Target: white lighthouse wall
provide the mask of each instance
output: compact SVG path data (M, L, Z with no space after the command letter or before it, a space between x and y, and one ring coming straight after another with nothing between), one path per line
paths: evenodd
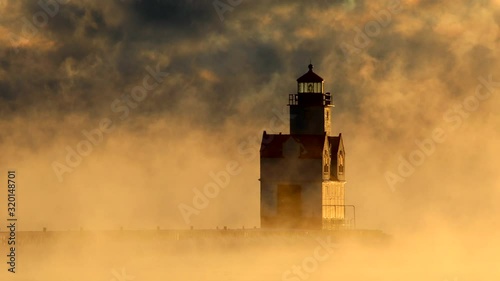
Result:
M326 181L322 183L323 195L322 202L323 208L323 220L327 222L330 221L334 221L343 220L345 217L345 207L342 205L345 205L345 182L337 181Z

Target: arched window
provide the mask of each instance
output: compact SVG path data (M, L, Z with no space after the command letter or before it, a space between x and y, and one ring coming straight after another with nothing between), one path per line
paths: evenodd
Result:
M328 174L330 171L330 159L328 150L325 149L324 151L324 155L323 159L324 165L323 170L324 174Z
M338 160L339 170L339 174L343 174L344 172L344 156L343 151L340 151L339 154Z

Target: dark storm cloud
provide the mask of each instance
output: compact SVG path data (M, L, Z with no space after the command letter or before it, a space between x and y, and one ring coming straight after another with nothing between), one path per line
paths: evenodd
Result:
M54 11L55 15L52 17L48 15L49 19L47 25L44 29L49 32L55 34L56 38L61 38L69 39L69 37L73 36L76 29L81 22L86 13L86 8L77 5L71 1L67 3L59 6L59 9L50 8ZM23 7L22 15L33 21L33 15L45 10L38 4L38 1L22 1ZM37 20L42 21L41 17Z
M160 62L142 55L145 51L160 52L164 49L172 49L180 40L187 40L193 44L203 44L205 32L212 32L223 27L217 16L211 2L159 1L115 1L106 13L99 9L99 1L94 5L88 5L72 2L60 6L59 12L51 18L48 25L39 31L43 37L52 42L52 46L45 50L36 50L36 46L30 50L26 57L15 57L17 69L13 69L9 72L26 79L35 74L40 84L36 88L49 90L42 94L34 95L27 84L14 84L12 79L6 79L6 86L24 98L18 105L28 107L45 101L42 97L61 103L62 112L78 110L96 110L96 106L105 108L111 97L120 96L123 91L129 90L144 73L144 66L155 66ZM192 82L196 72L192 67L185 67L188 62L199 56L209 56L213 54L204 54L201 50L196 53L171 54L168 59L183 76L180 84ZM145 106L147 111L169 109L175 106L182 93L178 91L179 87L172 87L163 91L162 100L158 101L166 106L149 108ZM35 2L25 2L19 14L29 19L41 9ZM36 74L35 67L28 68L35 62L29 60L34 54L47 57L36 61L44 60L44 72ZM96 72L85 69L96 59L103 61L99 70L110 75L105 80ZM68 77L63 75L68 68L82 74L71 77L71 89L53 85L68 82ZM123 17L119 22L109 23L115 16L114 12L123 13ZM227 61L228 55L222 55L220 62ZM104 82L110 87L103 90ZM60 98L69 95L73 97L68 99ZM213 101L218 101L218 97L211 97ZM43 79L51 80L44 83Z
M2 58L5 65L15 64L8 72L9 76L15 73L18 78L37 81L33 83L15 83L15 79L4 79L4 88L17 93L24 100L17 106L34 106L43 97L62 104L71 103L60 107L70 110L94 110L98 103L105 111L109 101L131 88L143 76L145 65L157 65L159 57L163 57L167 67L178 74L177 87L171 85L162 87L163 94L157 97L154 104L146 105L147 112L173 110L186 95L177 89L192 89L190 96L207 105L213 120L222 120L225 114L235 114L240 99L270 82L273 74L289 74L294 79L305 71L305 66L311 58L319 72L326 70L333 75L324 78L337 93L338 103L354 110L365 89L357 87L357 82L344 78L365 63L368 57L377 61L377 71L373 71L373 79L381 80L392 74L394 61L404 61L403 74L416 80L427 74L419 72L423 65L439 62L441 73L433 73L446 81L446 71L456 65L449 41L434 33L433 26L427 23L411 35L394 30L403 23L400 15L393 15L391 24L383 29L360 54L354 54L350 61L345 60L345 53L339 48L342 42L352 44L356 35L351 27L356 26L362 29L367 22L374 19L372 14L388 5L384 2L372 4L361 1L313 1L309 3L295 1L289 2L291 17L275 12L285 6L280 2L265 1L244 2L225 13L226 22L221 22L212 1L190 1L152 0L148 1L117 1L105 3L90 1L84 3L72 2L61 6L59 13L50 19L48 26L40 30L40 36L52 42L51 46L36 52L45 59L16 56ZM20 14L29 17L41 9L35 2L25 2ZM204 81L199 75L208 71L214 75L214 81ZM336 58L330 66L320 64L328 56ZM435 8L437 4L421 1L419 7ZM36 84L43 94L34 95L31 86ZM273 31L283 36L279 41L268 33ZM331 11L331 16L319 15L322 10ZM338 19L333 15L345 13L346 19ZM269 25L261 25L266 18L273 22ZM67 70L79 74L67 77ZM293 48L283 49L284 44L293 45ZM71 79L70 88L62 86ZM43 68L34 64L43 62ZM298 32L301 28L305 29L303 33ZM248 86L241 90L240 85ZM35 45L30 51L37 50Z
M172 24L181 28L193 25L194 24L202 22L213 22L214 19L213 14L213 8L212 1L205 0L199 1L188 1L166 0L147 0L145 1L137 0L135 1L131 1L131 7L144 22L156 24Z
M5 81L0 81L0 98L1 98L7 101L14 99L15 99L16 96L14 92L11 90L11 86Z

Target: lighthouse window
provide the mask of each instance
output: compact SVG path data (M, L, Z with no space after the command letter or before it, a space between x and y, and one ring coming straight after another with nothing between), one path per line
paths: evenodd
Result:
M343 174L344 172L344 158L343 151L340 151L339 154L339 174Z

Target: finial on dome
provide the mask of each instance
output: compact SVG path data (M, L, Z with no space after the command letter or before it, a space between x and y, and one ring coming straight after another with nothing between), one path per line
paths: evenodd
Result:
M312 63L311 63L308 65L309 71L312 71L313 67Z

